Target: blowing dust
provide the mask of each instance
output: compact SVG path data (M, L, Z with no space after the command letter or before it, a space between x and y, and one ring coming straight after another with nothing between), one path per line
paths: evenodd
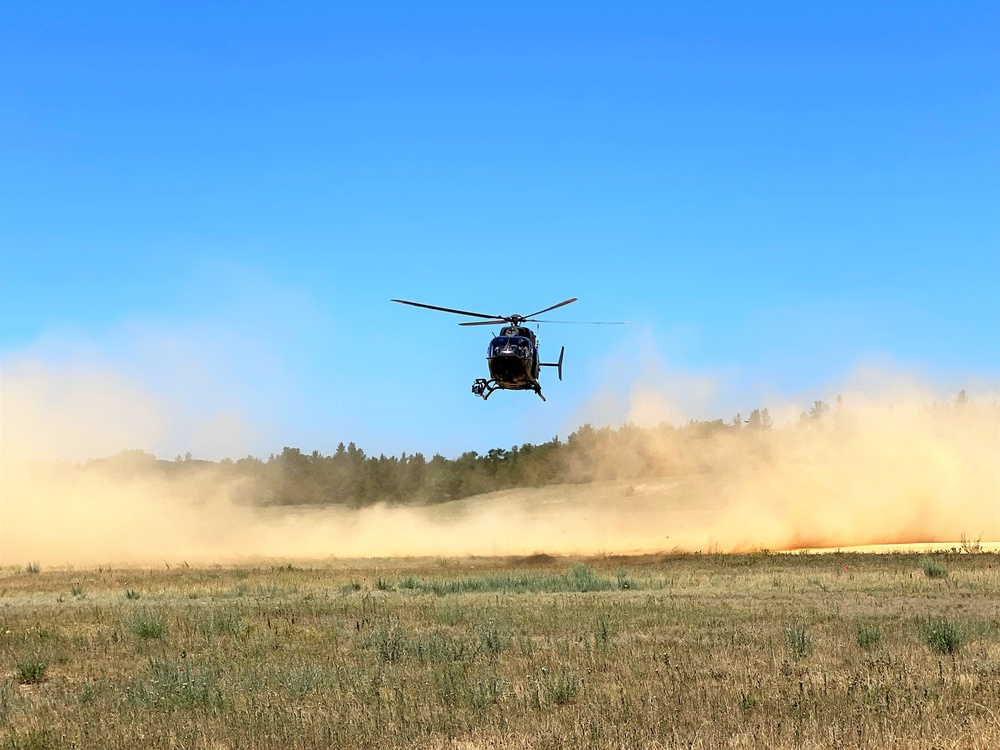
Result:
M249 483L218 464L196 464L184 472L164 472L157 462L58 463L42 448L66 430L79 429L72 416L32 408L28 392L4 388L0 477L0 564L9 565L38 560L50 565L131 564L171 562L209 563L261 558L296 558L485 555L631 553L676 550L735 551L954 541L962 538L1000 541L1000 412L992 398L942 402L921 391L890 398L846 394L842 405L815 419L792 419L766 430L743 425L703 431L665 427L631 431L632 439L608 448L597 441L573 454L569 484L508 491L423 508L378 506L360 510L263 508L241 504ZM644 408L655 422L654 400L645 394L629 418L641 424ZM132 419L153 419L146 405L140 405ZM101 422L115 422L113 409L106 411Z

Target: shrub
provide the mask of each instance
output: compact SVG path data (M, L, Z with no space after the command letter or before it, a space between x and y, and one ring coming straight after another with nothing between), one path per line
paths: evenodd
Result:
M940 578L947 577L949 573L948 568L940 561L932 557L926 556L921 558L921 564L924 574L929 578Z
M925 619L921 625L921 634L925 642L933 652L943 654L955 654L960 648L964 640L964 635L958 624L943 617Z

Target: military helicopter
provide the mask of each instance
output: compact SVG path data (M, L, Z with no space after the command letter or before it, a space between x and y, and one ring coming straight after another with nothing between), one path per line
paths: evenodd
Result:
M504 316L472 312L397 299L391 301L412 306L484 319L459 323L460 326L472 326L506 324L491 341L487 350L487 360L490 378L477 378L472 385L472 393L486 400L495 390L532 390L545 402L539 382L540 368L545 367L556 367L560 382L562 378L562 367L565 347L561 347L558 361L554 363L540 362L537 336L525 323L563 323L579 321L536 321L537 316L577 301L574 297L525 316L516 314ZM617 322L598 322L593 324L625 324Z

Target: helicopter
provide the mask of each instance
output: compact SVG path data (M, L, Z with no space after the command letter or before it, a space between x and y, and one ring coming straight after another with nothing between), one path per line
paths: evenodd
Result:
M459 323L460 326L472 326L506 324L492 339L487 349L487 360L490 378L477 378L472 384L472 393L486 400L497 390L532 390L545 402L538 379L542 367L555 367L560 381L562 380L562 369L565 347L561 347L557 363L540 362L537 336L525 323L563 323L579 321L538 321L537 316L575 302L577 298L573 297L528 315L492 315L455 309L398 299L390 301L402 304L483 319ZM616 322L594 321L593 324L625 324Z

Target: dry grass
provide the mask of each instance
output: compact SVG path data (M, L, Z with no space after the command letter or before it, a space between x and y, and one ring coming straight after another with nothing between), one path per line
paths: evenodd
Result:
M1000 555L947 555L948 577L925 576L918 554L689 555L579 560L544 556L522 559L400 560L322 563L307 568L264 564L241 568L0 571L0 748L297 748L330 747L544 748L548 747L989 748L1000 747ZM952 626L962 635L951 654L928 645L928 622Z

